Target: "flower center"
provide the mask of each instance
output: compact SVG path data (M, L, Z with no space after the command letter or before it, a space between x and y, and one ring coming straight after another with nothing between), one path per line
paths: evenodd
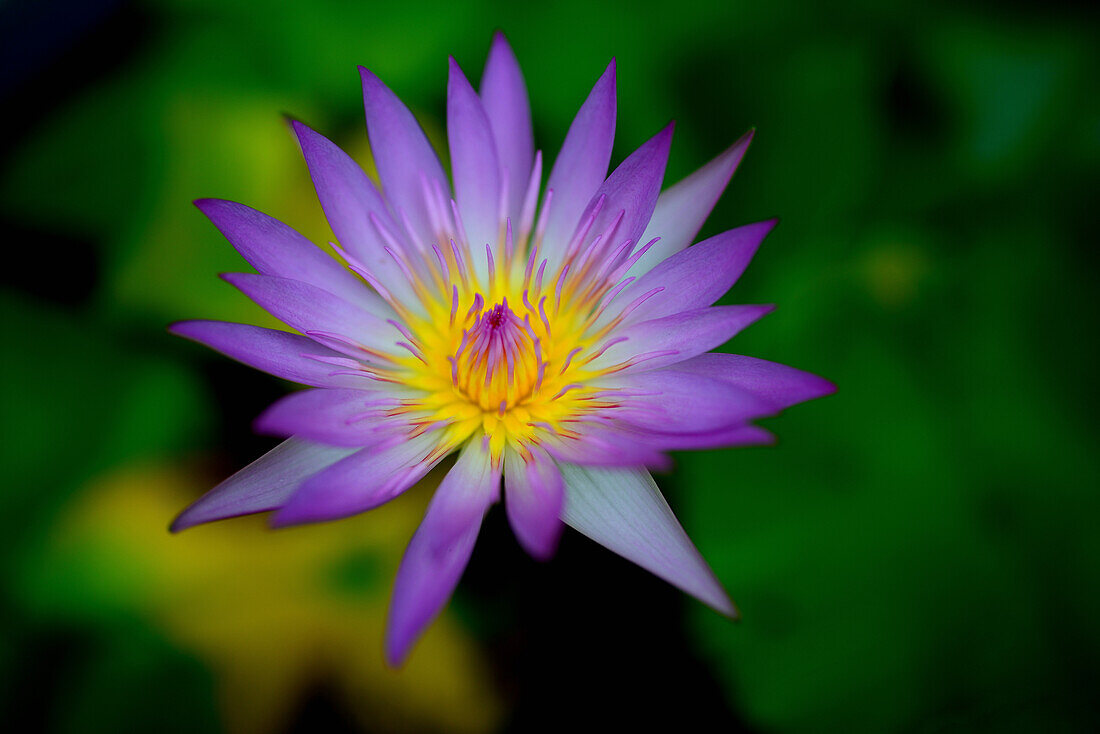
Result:
M529 396L540 387L546 365L542 356L540 343L528 320L521 320L510 308L506 299L477 315L473 324L464 330L457 350L450 358L452 383L469 401L485 410L498 410L501 414Z

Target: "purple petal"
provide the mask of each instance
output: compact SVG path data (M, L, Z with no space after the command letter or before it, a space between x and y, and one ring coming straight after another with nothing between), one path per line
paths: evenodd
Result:
M553 191L544 238L543 251L552 258L563 252L580 219L581 214L604 180L612 151L616 116L615 63L613 59L595 85L573 121L548 180L547 189Z
M324 289L362 308L378 313L389 313L389 307L349 271L303 236L285 224L256 210L236 202L214 199L201 199L194 202L246 260L261 274L282 277L291 277Z
M276 509L282 505L304 479L348 455L351 449L319 445L297 438L290 438L224 481L189 506L175 519L170 528L172 532L177 532L201 523Z
M613 333L612 338L625 340L614 344L590 364L593 370L607 369L619 365L627 365L622 371L640 372L677 363L720 346L746 327L773 310L772 305L736 305L701 308L634 324ZM635 360L639 357L645 357L640 361Z
M768 431L752 424L744 424L695 433L652 433L648 439L665 450L697 450L738 446L750 446L771 445L775 443L775 437Z
M492 466L489 454L480 441L474 440L469 443L436 491L420 526L407 547L395 580L385 636L385 656L388 664L395 667L403 662L414 642L445 605L453 592L469 560L485 513L499 492L500 468Z
M677 364L675 370L687 372L721 381L752 393L769 403L776 412L798 403L828 395L836 391L836 385L821 377L781 364L746 356L718 353L707 353Z
M773 404L749 391L714 378L677 370L678 365L671 368L624 375L615 375L600 381L603 385L624 391L629 395L621 400L622 407L614 411L617 417L645 430L667 433L693 433L724 428L773 413Z
M382 285L406 303L415 303L410 284L391 255L385 251L386 243L371 219L372 215L395 237L400 237L401 230L394 225L381 196L360 166L336 145L301 122L292 121L292 126L297 136L322 208L335 236L342 246L377 277ZM283 276L302 280L291 273Z
M750 131L719 156L689 176L668 189L659 198L648 225L640 240L644 243L656 237L662 238L631 268L631 275L641 275L668 257L690 245L724 190L746 151L754 132Z
M656 288L663 289L643 302L628 318L632 321L653 319L688 310L711 305L728 291L745 270L763 239L774 227L777 220L772 219L731 230L680 251L659 264L625 289L617 300L626 304Z
M339 335L376 352L392 352L396 342L401 340L400 332L390 324L374 315L314 286L295 280L260 275L232 273L222 276L276 318L302 333L314 332ZM360 359L370 359L371 355L338 342L329 341L325 343Z
M480 97L490 124L503 177L507 182L507 215L518 224L527 183L531 173L534 151L531 115L526 86L516 58L503 33L497 32L494 37L480 85Z
M668 158L674 123L670 124L641 146L621 163L596 192L579 219L584 222L596 207L601 207L589 231L589 238L602 237L599 247L604 251L615 251L618 246L628 241L638 244L658 198ZM618 224L613 223L622 216ZM608 229L614 225L613 233Z
M229 322L195 320L174 323L169 328L170 332L203 344L233 359L278 377L302 384L320 387L372 387L370 378L351 375L333 375L337 368L305 355L314 355L325 358L342 358L340 354L303 336L256 326Z
M648 472L643 469L608 469L567 465L561 465L566 497L562 518L567 524L593 540L697 598L723 614L736 618L737 611L724 590L677 520Z
M283 436L297 435L309 440L339 446L362 447L377 444L390 437L393 432L409 426L407 421L387 416L386 412L397 405L399 398L381 389L372 392L352 389L322 389L299 391L281 398L256 419L254 427L257 432Z
M499 238L500 182L500 171L493 134L480 100L456 62L451 57L448 88L447 125L456 200L471 249L475 253L483 253L486 244L496 245ZM474 260L479 263L486 258L479 257Z
M560 517L563 500L563 483L560 472L551 457L538 447L531 447L530 458L526 460L516 451L508 448L504 467L507 516L519 543L537 560L547 560L554 555L563 526Z
M438 184L444 192L450 191L449 184L436 154L414 116L392 91L367 69L360 66L369 141L385 196L396 211L398 221L403 221L402 212L406 214L422 244L428 245L434 242L435 234L427 224L430 220L423 192L425 180L429 186Z
M435 465L424 461L438 443L439 438L434 431L411 439L392 439L381 445L365 448L345 458L307 480L290 498L271 521L273 527L331 520L363 512L385 503L402 493L422 478Z
M624 424L611 426L603 424L571 424L571 431L576 437L548 434L540 437L546 450L559 462L591 466L632 467L644 466L657 470L668 470L671 465L668 456L649 440L649 432Z

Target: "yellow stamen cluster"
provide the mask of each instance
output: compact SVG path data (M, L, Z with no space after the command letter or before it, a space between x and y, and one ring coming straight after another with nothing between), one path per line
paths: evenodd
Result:
M374 377L408 388L406 398L388 414L405 417L420 432L440 427L446 431L439 452L450 452L478 432L485 434L496 458L507 443L520 452L550 436L576 438L575 424L616 405L613 395L590 384L593 378L623 368L623 364L595 369L591 365L608 347L608 335L622 317L601 319L622 271L615 278L610 264L626 262L629 242L617 252L594 258L595 245L581 254L579 246L567 247L556 266L539 257L537 238L526 233L513 243L511 230L502 227L499 263L488 245L482 260L441 230L440 241L451 243L449 248L432 247L430 253L392 254L411 284L417 304L387 298L402 320L393 324L404 336L402 355L372 369ZM374 284L374 278L349 257L351 266Z

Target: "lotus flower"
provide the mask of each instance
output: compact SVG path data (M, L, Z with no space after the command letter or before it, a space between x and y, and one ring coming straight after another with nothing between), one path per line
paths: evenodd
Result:
M711 351L773 309L765 305L711 305L732 287L775 221L750 224L690 245L745 153L751 131L693 175L660 192L673 131L670 123L607 175L616 119L615 61L603 72L576 116L542 191L543 157L534 150L526 87L510 46L497 34L477 93L452 58L446 102L451 181L413 115L377 77L361 67L368 135L382 188L336 145L298 121L292 122L342 264L287 226L240 203L208 199L195 202L257 272L223 277L298 334L235 323L187 320L170 329L253 367L312 388L281 398L257 419L257 430L289 438L202 497L177 517L173 530L232 516L273 510L273 527L332 520L375 508L406 491L453 452L457 454L404 555L394 585L385 640L386 659L397 666L451 595L470 557L485 513L501 499L518 542L536 559L552 556L565 523L727 615L736 616L733 604L676 519L647 470L668 466L667 451L768 443L772 437L750 421L834 390L830 382L787 366Z

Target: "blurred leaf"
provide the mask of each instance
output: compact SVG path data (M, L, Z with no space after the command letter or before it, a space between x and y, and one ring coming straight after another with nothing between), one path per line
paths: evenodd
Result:
M68 510L20 581L21 594L37 613L67 620L96 620L106 624L137 616L204 663L215 675L222 714L230 732L268 732L292 715L311 686L331 682L342 695L343 704L373 730L394 731L428 727L458 731L488 731L499 720L501 709L476 648L447 614L430 629L407 666L397 673L383 666L381 644L389 586L404 547L419 522L431 487L425 487L376 511L341 522L270 532L261 517L235 519L171 535L166 530L169 520L209 482L177 465L144 463L112 471L93 483Z

